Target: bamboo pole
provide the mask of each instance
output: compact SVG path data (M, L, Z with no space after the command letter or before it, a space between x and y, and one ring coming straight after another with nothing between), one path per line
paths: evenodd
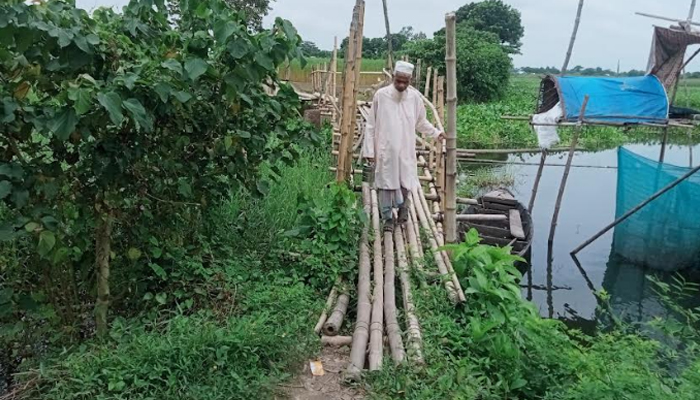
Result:
M609 231L642 209L655 200L674 188L681 183L700 171L700 164L675 181L663 188L647 199L627 212L619 218L579 246L570 253L574 256L589 245Z
M430 88L432 72L432 68L430 65L427 69L426 77L426 81L424 89L424 95L427 99L428 97L430 92Z
M582 130L585 113L590 96L586 95L579 114L579 124L575 131L572 139L570 152L569 152L566 165L560 186L553 216L550 228L549 243L553 242L563 197L575 152L581 130Z
M353 15L349 37L344 76L342 113L341 126L341 141L339 149L338 168L336 179L339 182L345 182L350 180L350 173L352 162L352 147L356 122L356 109L357 87L356 83L359 75L358 65L356 65L358 54L361 60L361 38L359 41L359 47L357 37L362 37L362 29L364 13L364 0L357 0Z
M339 286L340 280L338 280L331 290L327 299L325 307L314 329L315 334L319 334L321 330L327 319L327 313L332 307L337 297L337 287Z
M432 99L432 103L433 105L437 104L437 94L438 80L438 76L439 76L437 68L435 68L433 72L433 78ZM439 114L434 117L439 118Z
M446 235L446 242L452 244L457 243L458 239L457 235L456 212L457 207L456 198L457 164L456 154L457 142L457 85L456 62L457 58L456 51L456 17L454 13L451 13L446 16L446 35L447 39L446 50L447 97L446 140L447 154L445 180L445 198L444 202L445 216L445 222L444 226Z
M350 358L350 362L346 370L346 378L352 381L359 381L361 377L361 372L364 367L366 354L369 338L369 331L372 307L370 288L371 284L370 280L371 270L370 251L368 242L369 234L369 228L366 224L362 232L360 247L360 259L358 277L358 292L357 317L354 330ZM371 190L368 182L362 182L363 205L366 215L372 215L371 196Z
M581 16L584 3L584 0L579 0L577 14L573 30L568 49L564 63L561 71L561 75L563 75L567 72L576 39L578 30L580 25Z
M383 0L383 8L385 21L386 33L386 37L388 49L387 57L388 69L392 69L394 64L393 61L393 45L388 12L387 0Z
M692 0L690 8L688 17L687 22L689 24L692 22L694 15L696 4L696 0Z
M422 266L421 260L423 256L418 246L419 238L417 233L415 229L416 225L413 219L411 208L409 208L409 215L408 220L406 226L406 238L408 242L409 253L416 267L419 271L424 272Z
M419 193L420 189L415 189L412 193L412 197L413 201L416 205L416 210L421 224L424 230L428 232L428 241L433 252L433 256L440 274L444 279L444 283L450 300L457 304L459 300L453 281L450 278L449 273L441 253L438 249L439 248L436 237L431 228L428 217L431 213L425 207L421 202Z
M380 219L377 194L376 190L372 190L371 195L372 217L372 223L374 238L373 256L374 268L374 285L372 315L370 329L369 370L374 371L381 369L383 354L383 348L384 316L383 312L384 302L384 275L382 248L382 238L380 230Z
M385 271L384 272L384 309L386 330L389 341L389 347L391 352L392 358L396 364L403 362L405 355L400 325L398 325L397 312L395 301L396 297L395 288L395 265L393 235L389 232L384 232Z
M419 223L414 201L410 201L410 206L411 220L414 226L414 230L416 238L416 243L418 250L420 258L424 258L424 251L422 245Z
M659 160L659 163L664 163L665 159L666 149L668 138L668 128L664 128L663 131L662 141Z
M336 108L337 96L337 55L338 51L337 44L337 35L334 39L334 45L331 62L331 67L332 72L331 84L330 95L331 93L332 100L334 107L332 111L332 119L335 124L337 116Z
M399 275L402 287L404 311L406 319L408 343L407 348L409 357L413 363L420 365L424 363L422 352L422 341L420 325L415 313L415 309L412 298L408 270L408 266L404 244L404 238L402 229L399 225L394 233L394 240L396 244L396 250L398 259Z
M321 344L325 346L338 347L347 346L351 345L353 340L351 336L321 336Z
M418 90L420 85L422 76L422 59L418 59L417 63L415 81L416 81L418 85Z
M329 336L337 336L343 324L347 309L349 301L349 296L346 294L340 294L336 305L333 311L327 320L323 327L323 331L324 335Z

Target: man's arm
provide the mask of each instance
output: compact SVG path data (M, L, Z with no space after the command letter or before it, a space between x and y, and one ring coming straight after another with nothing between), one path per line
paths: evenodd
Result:
M416 125L416 130L421 133L428 136L433 139L437 139L441 140L444 139L444 134L431 123L427 120L427 112L425 106L421 100L418 106L418 117Z
M362 157L366 159L373 160L375 157L375 139L376 117L378 105L378 97L376 93L366 122L364 138L362 150Z

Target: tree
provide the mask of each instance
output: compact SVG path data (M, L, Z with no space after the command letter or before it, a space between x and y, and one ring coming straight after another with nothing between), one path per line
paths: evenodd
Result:
M289 21L278 19L272 30L251 33L246 21L220 0L180 0L177 24L172 22L172 8L165 8L162 1L132 0L119 15L110 9L97 9L93 15L76 8L73 1L39 2L28 6L23 0L9 0L0 5L0 16L6 17L0 25L0 140L0 200L9 212L0 225L0 241L12 241L30 247L25 265L37 276L51 277L39 291L48 290L64 279L94 297L96 326L101 335L107 331L108 311L119 286L110 284L127 269L138 276L143 292L161 292L179 255L195 246L182 246L183 239L167 229L171 224L197 220L204 209L219 205L232 189L245 188L264 195L269 185L258 177L262 163L292 162L297 152L292 144L310 139L299 128L288 124L298 113L298 98L292 88L276 82L277 66L301 54L298 33ZM265 84L280 87L275 97L266 93ZM69 301L65 310L80 308ZM166 302L165 292L157 300Z
M376 59L385 58L388 48L386 37L371 38L363 37L363 57L367 58ZM399 52L403 51L406 44L415 40L425 39L426 35L422 32L415 34L413 28L409 26L408 27L404 27L397 33L392 33L392 47L395 52ZM340 51L340 56L343 57L347 51L348 41L347 37L341 42Z
M512 67L512 63L509 56L500 44L500 39L495 34L476 30L461 23L457 30L457 61L458 95L460 100L482 102L489 101L500 98L506 91ZM444 73L445 69L445 36L439 34L433 39L410 42L407 47L407 53L414 59L424 59L424 65L431 65Z
M329 57L331 52L330 51L326 51L319 49L317 45L313 42L307 41L301 42L300 48L303 53L305 57Z
M521 15L519 11L511 6L506 4L501 0L484 0L486 1L471 3L459 8L456 14L457 22L465 24L477 30L495 33L499 38L502 45L511 53L519 53L521 46L521 40L524 34L524 27L522 26Z
M270 4L271 0L224 0L234 9L244 11L248 20L250 26L259 30L262 26L262 20L264 16L268 14L269 10L271 9Z

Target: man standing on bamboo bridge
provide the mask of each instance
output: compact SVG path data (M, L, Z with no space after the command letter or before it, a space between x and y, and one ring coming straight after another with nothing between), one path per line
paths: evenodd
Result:
M381 89L376 92L366 126L363 146L362 155L370 164L374 164L374 180L378 193L379 204L385 231L393 231L394 224L393 209L398 207L398 222L402 224L406 222L408 215L409 202L408 193L420 187L417 169L416 142L416 130L432 138L442 140L443 134L427 120L425 107L421 94L414 88L410 86L414 68L410 63L398 61L394 71L393 84Z

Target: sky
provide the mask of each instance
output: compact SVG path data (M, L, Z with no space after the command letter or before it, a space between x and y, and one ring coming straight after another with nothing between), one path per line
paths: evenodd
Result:
M615 70L619 60L621 70L646 69L654 25L668 26L668 22L637 16L635 11L681 19L687 18L691 0L586 0L576 44L570 66L600 67ZM515 66L550 66L561 67L568 45L579 0L503 0L521 11L525 32L521 54L514 57ZM348 33L354 0L276 0L272 5L273 10L265 19L266 26L271 25L276 17L288 19L295 25L304 39L314 42L322 49L332 49L335 35L340 42ZM416 32L422 31L429 35L443 27L445 14L458 8L469 1L463 0L388 0L391 31L397 31L404 26L413 26ZM376 37L385 35L384 19L381 0L366 0L365 25L365 36ZM89 10L98 6L123 6L128 0L76 0L79 6ZM688 66L689 71L700 71L700 61L695 61ZM696 20L700 20L700 6L697 13Z

